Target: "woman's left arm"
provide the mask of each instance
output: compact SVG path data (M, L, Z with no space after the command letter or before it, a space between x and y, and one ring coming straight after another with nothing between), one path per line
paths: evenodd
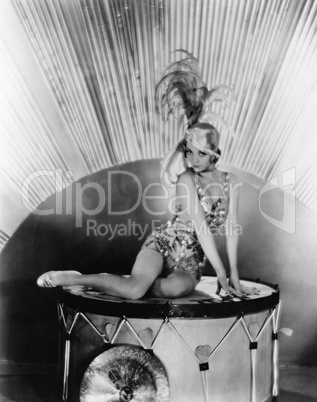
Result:
M237 260L237 256L238 240L242 228L238 224L238 208L239 200L240 184L235 180L230 181L230 190L229 195L230 195L229 204L229 208L227 217L227 221L226 236L225 235L226 243L226 251L228 259L230 270L230 282L232 287L241 293L242 290L239 278Z

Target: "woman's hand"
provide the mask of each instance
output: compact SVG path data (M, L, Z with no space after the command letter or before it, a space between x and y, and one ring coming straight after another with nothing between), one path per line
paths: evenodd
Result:
M243 294L244 293L236 270L234 274L233 272L230 276L229 281L229 286L234 288L237 291Z
M228 283L226 275L217 275L217 289L216 294L220 295L221 289L223 289L227 296L232 297L236 296L239 297L243 296L243 293L241 292L237 289L233 287Z
M230 276L229 283L229 287L230 287L234 288L237 292L241 293L241 295L245 296L252 295L256 295L260 294L260 292L257 288L253 287L249 287L242 285L241 284L238 276L233 274Z

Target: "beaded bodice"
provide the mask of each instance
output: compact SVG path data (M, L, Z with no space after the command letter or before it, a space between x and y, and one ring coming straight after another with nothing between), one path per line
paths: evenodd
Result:
M206 257L198 240L192 221L190 220L184 222L180 217L181 209L178 209L172 220L153 231L146 240L143 247L147 247L152 248L161 253L164 262L164 266L162 275L167 274L173 270L180 270L189 271L193 273L198 282L204 270L206 262ZM198 179L195 181L198 197L204 211L207 224L212 229L210 233L216 233L220 225L225 221L228 212L229 194L228 185L229 175L223 172L224 177L223 190L223 195L219 197L217 201L211 205L208 201L208 198L205 194Z
M216 202L211 205L200 184L198 177L196 178L195 183L199 199L205 214L208 225L213 226L218 226L224 223L227 216L228 211L229 199L229 173L223 173L224 177L223 188L223 195L220 196Z

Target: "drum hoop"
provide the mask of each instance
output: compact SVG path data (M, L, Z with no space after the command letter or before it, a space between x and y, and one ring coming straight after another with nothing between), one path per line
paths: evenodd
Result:
M169 300L164 303L154 303L151 298L150 302L133 304L127 300L114 301L112 300L98 300L76 294L72 294L62 288L52 288L50 293L53 299L74 309L83 312L107 316L150 319L155 318L159 318L163 319L168 318L222 318L245 315L273 309L279 303L280 297L278 286L257 280L252 282L265 285L275 290L272 294L258 298L236 302L232 301L219 303L176 304ZM241 279L243 280L250 281L250 279Z

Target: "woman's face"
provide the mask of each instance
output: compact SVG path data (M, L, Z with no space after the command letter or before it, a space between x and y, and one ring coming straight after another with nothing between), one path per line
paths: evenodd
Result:
M211 164L210 159L211 159L209 154L205 153L187 142L186 146L185 147L185 156L188 160L190 164L196 172L202 172L206 170L210 167Z

